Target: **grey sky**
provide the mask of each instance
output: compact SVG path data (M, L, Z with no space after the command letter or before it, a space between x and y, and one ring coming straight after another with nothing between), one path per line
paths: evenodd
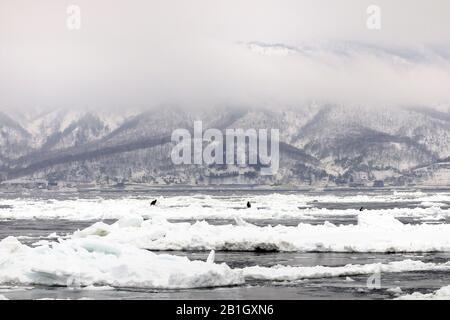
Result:
M421 1L391 0L376 1L354 0L296 0L162 0L156 1L132 0L128 1L112 0L1 0L0 5L0 110L33 107L67 107L150 106L168 103L183 105L208 105L212 104L259 105L297 104L312 100L357 104L448 104L450 100L450 4L448 0ZM259 42L263 44L281 44L301 49L290 55L265 55L246 46L247 42ZM366 8L371 4L378 4L382 10L382 30L370 32L366 27ZM82 11L82 30L69 32L66 27L66 9L69 4L79 5ZM306 54L301 48L315 47Z

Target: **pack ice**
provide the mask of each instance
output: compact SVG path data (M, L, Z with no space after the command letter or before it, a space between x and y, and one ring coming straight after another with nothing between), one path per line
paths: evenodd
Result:
M419 292L415 292L411 294L401 296L396 299L401 300L450 300L450 285L441 288L431 293L423 294Z
M249 200L254 204L251 209L241 210L244 204L241 195L225 197L205 195L158 197L158 205L150 208L149 203L153 198L141 198L125 197L114 199L97 198L93 199L54 199L50 200L42 199L3 199L2 204L10 207L0 210L0 219L59 219L82 220L117 219L134 214L138 214L147 217L159 216L169 219L231 219L235 218L254 219L289 219L307 217L334 215L357 215L360 204L369 202L382 203L405 203L410 202L421 203L422 207L406 208L378 209L377 212L389 214L398 217L446 217L450 211L439 207L450 201L450 194L444 193L436 195L416 193L400 193L377 195L357 195L347 196L325 195L294 195L278 194L258 195L250 196ZM354 209L334 209L316 208L309 206L310 202L325 203L354 203Z
M241 270L232 270L225 264L217 264L200 261L191 261L187 258L164 254L160 255L128 245L114 243L99 237L90 237L82 239L63 240L32 248L22 244L15 237L9 237L0 241L0 283L13 284L32 284L66 286L103 286L149 288L189 288L223 286L236 285L244 282Z
M151 250L221 250L254 251L351 252L419 252L450 251L450 224L404 224L388 214L364 213L358 216L358 221L356 225L335 225L327 222L322 225L299 224L298 226L285 226L281 225L260 227L246 222L241 219L236 219L236 224L220 225L211 225L204 221L193 223L172 223L157 217L146 220L137 215L131 215L111 225L99 222L83 230L74 233L73 238L82 238L95 235L109 241L113 241Z

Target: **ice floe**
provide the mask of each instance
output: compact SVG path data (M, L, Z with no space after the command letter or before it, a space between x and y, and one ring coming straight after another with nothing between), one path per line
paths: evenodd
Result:
M253 204L252 208L246 209L242 195L226 196L214 196L206 195L157 197L157 206L150 206L150 201L153 197L124 197L113 199L105 199L100 197L92 199L56 199L52 200L40 199L5 199L1 202L8 207L0 210L0 219L56 219L87 220L118 219L132 214L136 214L146 217L162 216L168 219L232 219L238 217L249 219L286 219L333 215L357 215L359 207L365 203L400 203L415 202L417 207L407 208L380 209L376 211L399 217L449 216L449 210L444 206L450 202L450 193L428 194L414 191L414 193L397 193L364 195L302 194L279 194L249 195L245 197ZM314 203L354 204L355 209L335 209L315 208L310 205Z
M279 265L271 267L252 266L239 269L231 269L225 264L214 264L214 251L211 252L206 262L200 261L191 261L184 257L163 254L159 255L148 251L104 240L95 235L82 239L74 239L54 242L46 246L31 248L22 244L13 236L0 241L0 284L63 286L76 289L91 290L112 290L116 288L140 288L175 289L240 285L250 280L267 281L294 281L318 278L345 277L346 281L353 281L349 276L366 275L377 273L389 273L419 271L450 271L450 262L438 264L411 260L360 265L330 266L285 266Z
M450 263L437 264L433 263L425 263L420 261L410 260L404 260L402 261L397 261L384 264L380 263L359 265L353 265L351 264L339 267L318 266L308 267L283 266L265 267L256 266L243 268L243 272L246 279L280 281L292 281L305 279L320 278L338 277L375 274L376 273L393 273L419 271L450 271Z
M32 248L22 244L15 237L9 237L0 241L0 283L5 284L41 285L77 287L105 286L118 287L163 288L169 289L226 286L240 284L244 282L241 270L232 270L225 264L215 264L211 262L197 261L191 261L185 257L164 254L160 255L128 245L118 244L99 237L92 236L84 239L75 239L53 242L48 245Z
M151 250L220 250L249 251L290 251L313 252L421 252L450 251L450 224L404 224L388 214L363 213L358 216L358 223L354 225L335 225L331 223L327 223L320 225L313 225L301 223L297 226L287 226L281 225L260 227L238 219L237 224L213 225L201 220L195 223L171 223L164 219L157 217L145 220L138 216L128 217L110 225L102 222L97 223L83 230L74 233L72 238L84 238L90 236L97 236L106 240Z
M12 285L33 285L66 286L71 288L89 290L109 290L122 287L172 289L227 286L244 284L246 280L275 281L293 281L316 278L345 277L349 281L351 276L379 273L388 273L418 271L450 271L450 262L438 264L411 260L360 265L330 266L278 266L270 267L252 266L239 269L231 269L225 264L214 264L214 250L209 255L207 261L191 261L187 258L165 254L158 255L149 251L108 241L98 236L91 235L85 238L65 240L34 248L21 244L15 237L8 237L0 242L0 283Z
M395 295L399 295L403 293L403 290L399 287L394 287L387 289L387 291Z
M415 292L411 294L401 296L396 299L403 300L450 300L450 286L446 286L432 293L424 294L417 292Z

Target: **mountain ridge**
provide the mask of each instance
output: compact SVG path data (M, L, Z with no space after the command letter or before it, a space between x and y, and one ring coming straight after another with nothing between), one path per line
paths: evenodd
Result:
M222 108L193 112L186 109L166 108L162 113L154 110L139 113L130 117L125 116L113 124L93 110L80 113L58 129L46 130L29 130L9 116L0 122L0 129L3 137L0 155L0 171L2 180L21 179L43 179L62 182L74 181L107 184L126 181L130 182L155 184L168 183L202 184L219 183L291 184L308 185L372 184L376 180L382 180L389 184L422 184L432 180L433 171L425 177L416 175L415 169L428 164L446 163L445 159L450 158L450 127L447 113L427 108L372 109L368 108L353 109L340 106L312 104L304 108L279 108L275 111L261 108ZM260 166L185 165L177 167L171 163L170 154L173 144L170 140L170 134L174 129L183 128L191 130L194 120L203 120L205 128L216 128L223 131L228 128L280 129L280 169L276 175L268 177L260 176ZM41 128L52 128L51 124L42 120ZM39 118L29 122L30 127L37 122Z

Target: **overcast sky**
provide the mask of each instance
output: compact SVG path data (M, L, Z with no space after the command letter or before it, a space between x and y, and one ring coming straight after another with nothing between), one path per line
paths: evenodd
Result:
M0 110L24 108L153 106L162 104L193 105L242 105L257 106L300 105L307 101L353 104L394 105L410 104L449 105L450 98L450 0L372 0L161 0L39 0L0 0ZM67 8L71 3L81 7L81 31L69 31L66 26ZM374 3L381 8L381 31L368 30L366 8ZM292 49L286 51L279 46L266 51L269 44L282 44ZM247 45L256 42L262 45Z

